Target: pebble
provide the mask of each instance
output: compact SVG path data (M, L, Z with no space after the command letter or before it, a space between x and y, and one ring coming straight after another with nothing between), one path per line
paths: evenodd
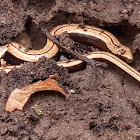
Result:
M72 94L74 94L76 92L72 89L71 88L69 92Z
M129 11L125 9L120 12L123 14L127 14L128 12Z
M69 61L69 59L63 55L61 55L59 61Z

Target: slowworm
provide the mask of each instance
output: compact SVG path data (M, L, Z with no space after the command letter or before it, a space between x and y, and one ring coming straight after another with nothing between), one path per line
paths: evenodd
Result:
M123 70L134 78L140 82L140 73L126 63L114 55L110 53L101 51L97 52L91 52L91 53L87 55L88 54L84 55L90 59L105 60L109 61L117 66ZM83 62L80 60L71 59L70 61L59 61L56 63L60 66L62 66L66 68L71 71L75 70L79 68ZM4 71L8 72L15 67L20 68L18 67L22 67L19 65L17 66L7 66L4 68L0 67L0 70L4 70Z
M91 45L95 47L101 48L102 50L110 52L122 58L128 63L133 61L133 57L130 49L127 47L121 44L113 34L102 29L96 27L85 25L85 27L84 28L80 28L78 24L63 24L65 25L60 25L56 27L51 30L50 34L54 36L59 35L65 32L67 32L71 38L75 41L88 44L89 45ZM36 62L40 57L44 56L48 58L52 58L58 51L59 49L48 37L47 42L43 49L37 50L33 50L25 51L25 48L17 43L15 42L10 43L8 47L8 52L12 54L18 58L23 60L28 61Z
M84 29L75 24L67 24L65 25L61 25L56 27L51 30L51 34L54 35L59 35L66 31L70 36L73 40L91 45L93 45L107 51L109 51L107 52L100 51L96 52L91 52L90 54L86 54L85 56L91 59L96 59L100 60L100 59L109 61L117 66L133 77L140 82L140 73L123 61L114 55L120 56L128 62L132 62L133 61L133 57L131 52L129 48L123 45L117 40L115 36L108 32L99 28L88 26L86 25ZM14 42L11 43L8 47L8 51L14 55L18 58L28 61L37 61L40 57L45 56L49 58L53 57L57 52L58 48L52 41L48 39L46 45L43 49L39 50L31 50L27 52L22 51L22 45L20 48L20 45ZM80 60L71 59L73 60L67 61L61 61L57 62L58 65L66 68L71 71L76 69L80 67L83 62ZM4 68L0 67L0 70L4 70L7 72L14 68L15 67L22 67L18 65L19 66L7 66ZM108 53L108 52L111 52L112 53Z

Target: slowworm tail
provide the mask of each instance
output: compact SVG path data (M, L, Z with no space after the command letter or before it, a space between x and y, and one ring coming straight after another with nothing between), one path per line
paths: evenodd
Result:
M106 60L114 64L130 75L140 82L140 73L126 63L114 55L111 54L107 52L92 52L92 53L88 55L84 55L88 58L91 59L101 59ZM63 61L56 63L60 66L64 66L62 67L68 68L73 67L75 64L75 66L80 64L83 62L80 60L74 60L73 58L73 60L66 62L67 61Z

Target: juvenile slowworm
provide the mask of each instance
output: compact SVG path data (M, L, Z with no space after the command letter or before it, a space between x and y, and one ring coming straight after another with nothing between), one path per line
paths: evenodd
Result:
M105 60L109 61L117 66L123 70L134 78L140 82L140 73L126 63L114 55L110 53L101 51L97 52L91 52L90 54L86 55L85 56L90 59ZM66 68L71 71L75 70L80 67L81 67L81 64L84 63L80 60L71 59L70 61L59 61L56 63L60 66L62 66ZM8 72L15 67L20 68L18 67L22 67L19 65L17 66L7 66L4 68L0 67L0 70L4 70L4 71Z
M61 34L66 31L69 33L70 37L78 42L81 42L87 44L93 45L97 47L99 47L107 51L108 51L108 52L98 51L99 52L91 52L90 54L84 55L87 57L91 59L100 59L109 61L117 66L129 74L133 77L140 82L140 73L123 61L117 57L113 55L114 54L119 56L120 56L126 60L128 62L129 62L133 61L133 57L131 52L129 48L123 45L110 33L106 31L95 27L87 26L83 29L78 26L79 25L73 24L69 24L71 25L65 24L67 25L61 25L54 28L51 32L52 35L57 35ZM45 52L41 51L46 47L47 49L47 53L50 56L44 55L49 58L56 54L58 50L58 47L50 40L49 40L44 48L40 50L35 51L34 52L36 53L30 53L34 51L32 51L26 52L22 52L17 45L20 45L18 44L13 42L8 48L8 51L17 57L22 56L26 57L25 55L35 58L36 59L30 59L33 61L37 61L39 57L37 56L45 54L46 50ZM66 68L69 70L74 70L79 67L81 66L82 62L81 60L77 60L73 59L69 61L61 61L57 62L58 65ZM9 71L15 67L22 67L20 66L7 66L4 68L0 67L0 70L4 70L8 72ZM53 52L53 55L51 55L50 54L56 47L57 49L57 51ZM21 54L17 56L19 53L15 52L17 49L20 53ZM110 52L114 53L113 54L107 53ZM49 42L51 46L48 45ZM14 48L15 51L13 51ZM22 53L24 54L22 55L21 55Z
M73 40L78 42L85 43L91 45L95 47L101 48L102 50L110 52L122 58L128 63L133 61L133 57L130 49L127 47L121 44L113 34L102 29L96 27L85 25L85 28L80 28L78 24L63 24L65 25L60 25L52 29L50 33L54 36L59 35L65 32L67 32ZM8 47L8 52L12 54L18 58L23 60L28 61L36 62L40 57L45 56L48 58L52 58L58 51L59 50L57 46L49 39L47 39L47 42L43 49L37 50L30 50L26 52L24 47L15 42L10 43Z

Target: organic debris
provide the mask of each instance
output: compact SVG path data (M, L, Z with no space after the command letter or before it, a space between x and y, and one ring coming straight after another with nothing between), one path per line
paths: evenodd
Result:
M43 115L43 113L39 107L39 105L35 104L33 108L34 108L36 113L38 116Z
M2 58L5 54L8 49L8 46L6 44L5 46L1 46L0 49L0 58Z
M1 67L4 68L5 68L7 63L5 63L7 62L3 59L0 60L1 64Z
M109 97L111 97L113 96L109 93L104 94Z
M61 93L67 98L67 96L65 92L56 80L49 78L43 81L41 81L41 80L37 82L24 87L20 89L16 89L13 91L12 91L10 96L6 104L6 110L10 112L14 111L16 109L23 110L23 108L25 104L33 93L46 90L50 90L57 91Z

